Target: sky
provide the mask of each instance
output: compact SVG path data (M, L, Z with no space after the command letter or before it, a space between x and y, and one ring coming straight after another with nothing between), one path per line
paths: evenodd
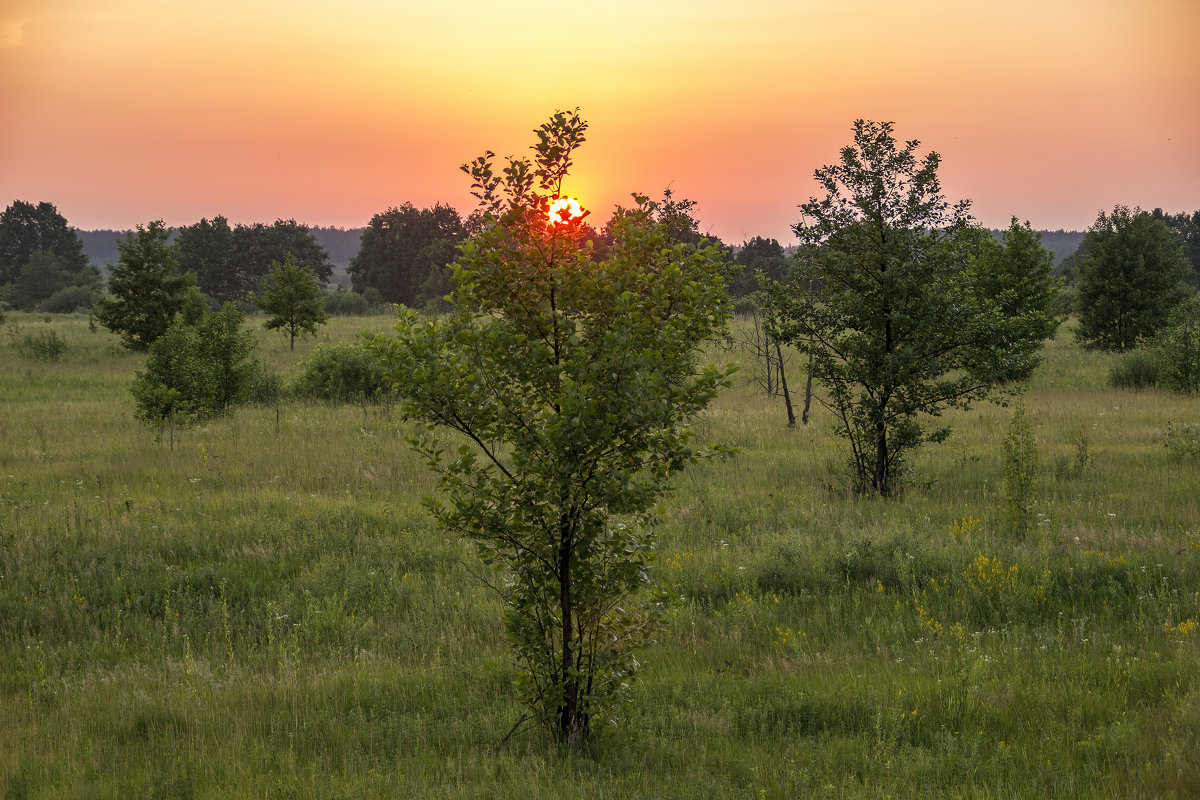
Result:
M0 203L49 201L78 229L128 229L160 218L173 227L224 214L233 224L291 219L313 226L361 227L390 206L449 203L465 214L476 204L460 166L481 154L531 156L532 131L557 110L578 108L591 127L566 186L601 223L634 192L692 199L703 230L735 245L756 235L793 243L799 205L820 192L812 171L837 161L857 119L894 122L896 137L941 154L940 177L948 200L971 199L973 214L988 227L1006 227L1013 215L1039 229L1084 230L1114 204L1190 212L1200 207L1200 1L1176 0L572 0L337 0L0 0Z

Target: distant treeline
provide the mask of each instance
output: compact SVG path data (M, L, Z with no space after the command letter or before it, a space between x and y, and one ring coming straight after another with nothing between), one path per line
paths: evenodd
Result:
M364 228L311 227L310 231L329 255L329 261L339 269L334 272L344 272L360 248L361 238ZM118 257L117 241L131 231L105 230L84 231L76 229L77 233L82 241L84 252L93 264L100 265L116 264ZM1059 264L1077 249L1084 236L1084 232L1056 230L1052 231L1040 231L1043 246L1054 253L1055 265ZM992 233L998 240L1003 231L999 229L992 229Z

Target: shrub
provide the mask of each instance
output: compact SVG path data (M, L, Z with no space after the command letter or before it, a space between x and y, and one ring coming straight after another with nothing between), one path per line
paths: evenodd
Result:
M94 296L89 288L78 286L69 286L58 291L41 303L40 307L43 312L64 314L71 313L80 309L91 309L94 304Z
M53 330L45 330L25 335L14 343L17 351L21 357L31 360L41 360L50 361L58 359L66 349L66 345Z
M1168 421L1163 439L1163 443L1172 457L1180 461L1195 460L1200 461L1200 425L1177 424Z
M1109 385L1114 388L1137 389L1150 388L1156 385L1158 377L1158 369L1157 362L1153 354L1144 349L1136 349L1121 355L1119 359L1110 369L1108 380Z
M1168 318L1167 325L1155 338L1151 347L1157 368L1158 385L1172 390L1194 394L1200 393L1200 295L1194 295L1174 308Z
M291 387L293 394L298 397L327 400L333 402L349 402L377 398L386 393L383 370L378 360L359 343L340 343L333 345L319 345L304 364L304 368Z

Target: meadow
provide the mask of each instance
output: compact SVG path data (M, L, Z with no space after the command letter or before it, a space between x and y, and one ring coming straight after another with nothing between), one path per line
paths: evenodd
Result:
M1024 400L1038 452L1031 532L1016 532L1005 509L1002 446L1013 410L988 403L944 417L954 435L914 456L906 491L896 500L853 499L845 492L844 445L818 406L809 425L788 430L782 402L755 389L749 364L697 425L701 439L737 445L737 456L685 471L663 502L655 578L677 593L616 718L581 752L561 751L536 729L507 735L519 716L498 601L479 583L473 547L436 529L419 503L434 481L404 440L406 424L388 404L332 405L293 401L249 406L164 441L134 418L129 386L143 361L81 316L11 315L0 331L0 791L5 798L795 798L1191 798L1200 791L1200 399L1162 392L1108 389L1109 355L1079 350L1066 328L1048 347ZM297 374L314 341L285 342L260 328L259 357L287 379ZM390 327L389 318L334 318L320 340L341 341ZM15 345L49 329L67 346L57 360L28 359ZM739 354L713 347L713 360L737 360ZM788 379L804 384L796 358Z

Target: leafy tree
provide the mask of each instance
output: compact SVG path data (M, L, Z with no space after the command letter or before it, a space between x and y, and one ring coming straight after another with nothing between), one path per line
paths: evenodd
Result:
M404 398L406 414L429 425L413 442L439 476L443 502L429 501L441 525L475 540L484 561L500 573L495 585L505 604L507 629L524 675L518 691L531 714L565 744L580 745L638 666L631 652L649 629L655 607L637 603L653 553L652 509L672 474L710 451L693 449L689 424L727 380L727 371L698 367L700 345L723 329L729 313L720 250L676 243L655 216L661 207L644 197L614 220L611 250L603 261L594 261L578 220L548 215L587 126L577 113L559 112L539 128L534 160L511 159L500 177L493 173L491 152L464 166L488 215L483 230L465 245L455 266L451 314L425 323L412 311L402 311L395 337L375 336L370 345L387 364L388 378ZM449 444L438 428L460 433L462 446Z
M1161 219L1178 238L1183 246L1184 254L1191 266L1191 271L1185 281L1194 287L1200 287L1200 210L1192 213L1167 214L1157 207L1151 212L1151 216L1156 219Z
M237 267L238 281L236 287L239 297L245 297L255 290L274 263L283 263L290 252L299 264L310 269L322 284L327 283L332 275L332 266L328 260L328 254L306 226L290 219L277 221L270 226L258 223L248 226L238 225L233 232L233 253L231 260Z
M297 335L309 334L315 337L318 325L326 324L329 315L324 311L322 293L315 274L310 270L299 265L295 256L289 253L283 263L275 263L267 277L263 281L261 293L255 297L255 304L269 315L264 327L273 330L278 329L288 334L290 349L294 351L294 342Z
M242 297L246 280L234 258L234 234L225 217L216 215L211 222L206 218L180 229L175 241L180 272L195 274L198 288L205 294L221 302Z
M916 140L898 148L890 123L856 121L853 143L842 150L840 163L815 170L815 177L826 194L801 206L805 219L794 227L802 245L790 284L772 284L769 293L774 333L811 356L810 372L829 394L821 400L837 417L840 433L849 440L855 490L889 496L897 487L905 456L922 442L944 440L949 428L929 431L921 419L995 395L998 383L1031 367L1041 342L1019 320L1008 317L995 301L977 287L973 264L981 237L969 224L967 201L950 206L942 194L937 172L941 158L933 151L918 159Z
M227 302L219 312L207 312L196 324L190 324L182 317L176 318L150 346L145 369L138 372L131 390L137 406L136 417L156 427L190 424L221 413L249 398L260 368L252 356L257 343L253 333L242 329L244 315Z
M438 204L431 208L418 209L410 203L374 215L369 225L363 232L359 252L351 261L348 269L354 290L361 293L370 287L376 289L387 302L419 307L429 300L441 297L448 289L449 265L455 258L457 245L466 238L466 228L458 213L451 206Z
M159 220L144 226L138 225L135 233L129 233L119 245L120 255L110 274L109 289L112 297L103 298L96 304L96 318L105 327L120 335L126 347L141 351L147 350L152 342L163 335L181 308L186 290L193 282L191 276L179 273L173 247L169 243L170 230Z
M64 275L71 278L88 267L81 240L53 204L44 201L35 205L17 199L0 214L0 285L13 284L37 251L48 251L61 259L61 267Z
M781 244L773 238L769 239L757 236L743 243L734 256L734 262L741 266L742 270L731 279L730 292L733 297L744 297L758 290L759 286L758 274L772 281L784 281L789 271L789 261Z
M17 309L33 309L70 283L67 273L65 259L48 250L37 250L30 258L21 270L13 287L12 302Z
M976 290L985 298L994 302L1002 313L1017 329L1014 334L1018 340L1040 342L1053 337L1061 320L1057 312L1057 284L1054 278L1053 253L1042 246L1039 233L1032 230L1028 222L1022 224L1013 216L1009 229L1002 232L999 243L989 232L978 229L977 251L969 263ZM1004 380L1028 380L1040 358L1025 359L1000 372Z
M1110 216L1102 211L1096 222L1088 231L1074 259L1078 297L1079 325L1076 335L1085 346L1106 350L1125 351L1135 346L1139 339L1153 336L1166 322L1169 312L1187 294L1182 282L1188 273L1188 265L1181 244L1164 221L1139 210L1117 205Z

